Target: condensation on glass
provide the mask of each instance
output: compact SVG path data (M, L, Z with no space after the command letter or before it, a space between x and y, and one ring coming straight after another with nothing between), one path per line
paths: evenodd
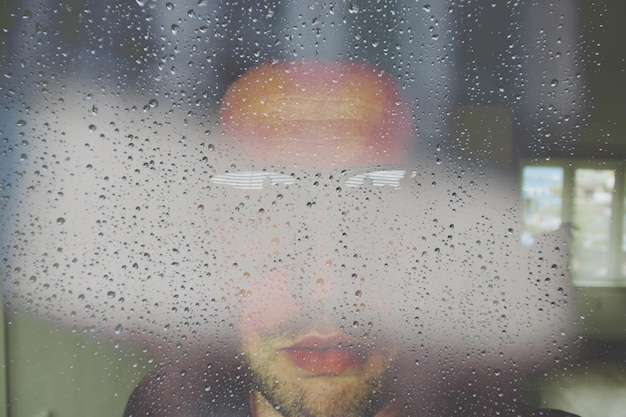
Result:
M264 346L255 339L262 319L274 320L286 339L311 326L320 338L298 347L292 362L314 374L332 362L336 373L380 352L381 377L368 380L370 415L451 415L454 411L559 409L586 416L605 416L624 408L618 400L599 400L607 391L623 398L625 317L622 288L626 282L626 180L623 139L624 49L621 2L446 1L258 2L136 0L130 2L94 1L7 1L0 22L0 104L0 276L2 280L6 360L3 375L8 415L123 415L132 392L141 387L129 413L215 415L262 415L264 384L253 356L282 355L269 338ZM227 88L250 68L286 62L362 63L398 89L398 105L408 104L414 134L408 163L341 167L268 166L248 158L224 129L218 112ZM290 416L285 403L274 401L279 413Z

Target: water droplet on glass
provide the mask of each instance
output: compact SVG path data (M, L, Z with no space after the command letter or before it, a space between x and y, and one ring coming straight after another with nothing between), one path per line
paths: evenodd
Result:
M119 324L115 327L114 331L116 332L114 333L120 335L123 329L122 325L120 324Z
M153 99L149 100L148 104L150 108L156 108L158 105L158 101L156 99Z
M348 7L348 12L351 14L355 14L359 12L359 7L358 5L354 3L350 3Z
M65 223L65 219L62 217L60 217L56 219L57 226L58 225L63 225Z
M25 120L21 119L19 120L18 120L16 124L17 124L18 127L22 127L26 125L28 123Z

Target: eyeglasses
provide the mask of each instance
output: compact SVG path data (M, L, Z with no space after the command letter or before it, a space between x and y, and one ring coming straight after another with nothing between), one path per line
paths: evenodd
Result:
M302 179L311 176L303 172L288 173L263 170L256 171L229 172L212 176L209 181L215 185L231 188L246 190L260 190L269 185L291 185L300 182ZM376 166L339 171L337 181L348 187L360 187L367 183L377 187L388 186L396 188L400 187L402 181L406 178L413 178L417 175L416 171L410 171L403 167L393 166ZM322 176L319 173L314 175L316 178Z

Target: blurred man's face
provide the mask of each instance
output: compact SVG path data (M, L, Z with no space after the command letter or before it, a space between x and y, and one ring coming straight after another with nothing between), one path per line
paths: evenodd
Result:
M498 383L506 385L508 380L499 376L502 369L516 368L511 375L536 369L536 353L546 348L546 340L559 340L555 332L563 322L571 323L567 297L566 255L549 239L531 250L520 244L517 194L506 181L493 180L478 187L475 180L481 174L464 172L464 168L436 169L422 161L411 164L408 149L412 140L406 112L391 81L370 70L350 65L281 64L258 67L233 84L222 103L222 120L226 135L233 135L232 147L244 155L211 179L216 188L235 188L234 200L216 198L223 205L213 217L225 256L213 257L226 262L229 285L241 301L240 340L253 384L253 416L393 416L392 404L438 408L439 393L451 389L451 384L475 390L482 376L491 385L492 369L498 369ZM442 365L451 373L441 376Z
M225 232L231 248L239 253L247 279L239 291L243 301L241 328L242 349L253 377L255 395L252 408L259 410L274 408L284 416L373 416L385 407L382 399L395 355L393 346L377 337L388 301L375 289L384 286L384 276L368 276L363 270L364 252L355 247L365 245L364 235L375 246L370 230L359 230L381 214L357 186L347 186L344 180L355 177L344 173L343 168L371 167L370 171L380 171L372 165L406 162L407 116L389 83L362 68L336 65L328 69L316 64L303 67L266 67L226 96L223 114L226 127L245 142L241 144L263 162L288 167L282 172L289 174L289 166L296 166L302 177L297 183L275 189L267 177L262 191L241 191L241 198L253 207L254 219L244 219L246 227ZM245 97L250 89L257 90L262 97ZM366 251L376 254L376 247L368 247ZM288 90L287 97L278 93Z
M375 336L378 325L371 324L372 339L365 334L346 329L351 323L331 313L334 308L344 312L353 322L356 316L349 306L329 306L330 300L323 300L323 286L333 285L331 281L346 278L320 270L319 277L300 277L292 270L275 269L253 282L249 297L245 301L242 328L242 348L246 355L245 359L253 374L254 387L274 407L280 408L282 414L289 416L361 416L374 415L381 407L380 399L394 355L393 349L379 342ZM320 282L320 294L310 293L301 295L288 289L296 287L308 279ZM338 297L328 297L334 300Z
M374 186L363 186L338 192L335 180L326 181L320 179L315 186L307 181L280 191L283 197L272 206L269 198L263 204L250 193L247 202L252 213L258 213L257 205L268 207L262 215L249 220L245 234L231 238L231 248L239 248L237 267L245 277L239 291L242 299L241 338L245 359L253 375L254 388L274 407L280 407L282 414L289 416L360 416L375 415L382 407L382 396L388 388L389 371L395 356L395 347L387 332L386 312L394 301L384 294L397 278L387 275L373 263L380 263L378 257L388 258L390 250L385 247L391 239L383 237L384 221L370 228L372 222L388 214L379 212L386 205L362 197L367 194L375 198L402 192L385 185L386 190L373 190ZM278 192L270 187L268 193L272 197Z

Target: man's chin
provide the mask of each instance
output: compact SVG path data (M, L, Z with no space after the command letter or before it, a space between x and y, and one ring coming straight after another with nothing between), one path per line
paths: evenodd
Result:
M253 375L254 388L274 407L280 409L282 414L288 417L316 416L321 417L351 417L374 416L382 407L383 388L388 388L386 379L393 360L393 354L380 352L370 352L371 356L357 359L340 352L315 353L314 364L302 358L303 352L292 352L279 349L262 356L257 348L253 356L248 356L248 365ZM298 366L304 360L305 366Z
M369 380L364 380L354 373L335 375L323 375L311 377L296 381L275 384L270 386L263 384L257 385L262 396L276 409L281 410L281 414L287 417L355 417L374 416L383 406L381 399L383 382L379 379Z

